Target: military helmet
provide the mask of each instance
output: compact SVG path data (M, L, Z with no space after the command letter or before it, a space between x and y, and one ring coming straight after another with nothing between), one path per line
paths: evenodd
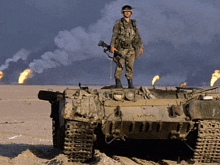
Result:
M122 7L122 14L126 11L128 11L132 13L133 15L133 11L131 6L127 5L126 5Z

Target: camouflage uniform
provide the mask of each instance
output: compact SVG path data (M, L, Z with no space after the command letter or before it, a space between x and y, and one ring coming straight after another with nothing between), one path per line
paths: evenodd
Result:
M121 58L114 59L117 65L115 72L115 79L121 79L123 73L124 65L125 64L126 71L125 75L128 80L133 79L133 72L134 62L138 57L140 49L143 48L143 44L137 27L136 24L136 20L130 20L130 22L126 22L125 18L121 18L121 19L117 21L113 29L113 34L111 42L111 47L115 47L122 56Z

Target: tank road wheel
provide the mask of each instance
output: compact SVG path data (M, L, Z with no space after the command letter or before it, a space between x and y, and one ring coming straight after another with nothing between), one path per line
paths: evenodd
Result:
M52 118L52 131L53 141L53 145L54 147L62 150L64 145L64 127L62 127L60 128L58 120L57 120L54 118Z
M93 157L94 151L94 142L95 138L94 133L95 126L90 123L76 121L66 120L65 123L65 130L64 147L64 151L63 149L64 154L68 157L70 162L84 162L91 159Z
M199 121L198 128L198 136L195 148L194 156L193 160L196 162L201 163L209 163L220 162L220 121L214 120L205 120L203 121Z

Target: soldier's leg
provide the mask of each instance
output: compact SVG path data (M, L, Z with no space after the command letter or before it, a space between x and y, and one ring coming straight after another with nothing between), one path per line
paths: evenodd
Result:
M133 75L134 69L133 70L134 66L135 58L135 54L134 50L130 51L129 54L130 56L127 57L125 62L126 66L125 65L126 71L126 73L125 74L127 79L133 79Z
M117 67L116 65L115 74L115 76L114 74L116 83L116 88L123 88L123 87L120 80L122 76L124 70L124 66L125 60L122 58L120 58L116 63Z
M126 64L126 74L125 74L128 81L128 88L134 88L133 83L133 76L134 68L133 70L134 66L135 58L135 54L134 50L132 50L128 53L128 57L127 57L125 62Z
M116 79L121 79L124 69L124 65L125 61L123 58L120 58L116 64L115 75L114 74L115 78Z

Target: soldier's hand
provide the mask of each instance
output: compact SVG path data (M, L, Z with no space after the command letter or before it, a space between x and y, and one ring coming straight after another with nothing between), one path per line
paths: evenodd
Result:
M144 51L143 47L141 50L140 48L140 54L143 55Z
M115 54L114 53L116 50L117 52L117 49L113 47L111 47L111 53Z

